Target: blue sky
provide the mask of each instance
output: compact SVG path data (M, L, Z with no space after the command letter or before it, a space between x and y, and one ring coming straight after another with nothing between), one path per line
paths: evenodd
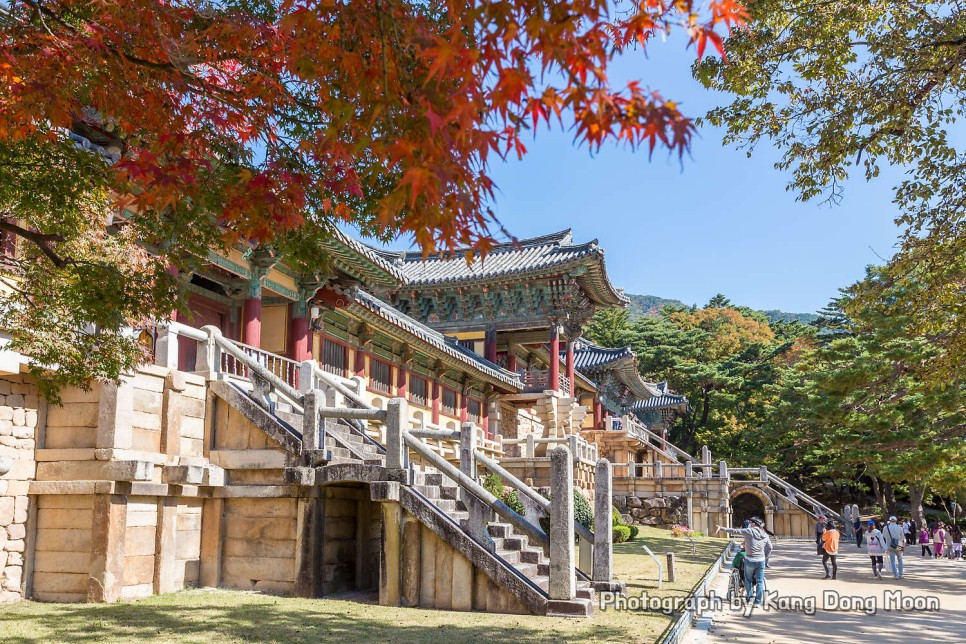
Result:
M890 169L869 185L860 177L846 183L843 202L835 206L796 202L794 193L784 190L789 177L772 168L779 154L763 142L749 160L744 151L721 147L722 132L705 125L694 140L691 157L682 164L657 151L650 162L645 151L634 152L611 146L594 155L574 145L568 132L542 130L527 145L529 152L522 161L495 162L491 172L500 190L493 209L508 231L520 239L572 227L576 242L597 238L605 250L610 280L630 293L656 295L701 304L720 291L738 305L807 313L823 307L841 288L863 277L865 267L893 254L898 234L891 189L900 174ZM653 41L646 59L639 53L616 62L611 78L642 78L647 86L680 103L682 111L696 118L728 97L708 92L689 76L694 50L685 51L680 38L664 43ZM392 247L407 248L410 240L400 239Z

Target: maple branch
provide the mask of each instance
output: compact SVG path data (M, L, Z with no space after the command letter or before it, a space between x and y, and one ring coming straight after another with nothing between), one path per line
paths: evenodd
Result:
M0 219L0 231L6 231L14 234L32 243L58 268L64 267L69 261L62 258L51 248L50 243L64 241L63 236L58 234L46 234L24 228L4 219Z

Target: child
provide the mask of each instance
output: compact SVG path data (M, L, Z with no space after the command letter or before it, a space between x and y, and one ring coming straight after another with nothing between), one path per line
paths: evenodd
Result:
M867 552L871 559L874 578L881 579L881 574L884 564L883 557L886 551L885 545L882 533L877 528L874 520L869 520L867 524L867 531L865 534L865 540Z
M933 550L934 558L938 559L942 558L943 554L944 545L946 537L946 532L944 528L944 524L940 522L937 524L935 532L933 534Z
M921 545L922 551L921 557L927 556L927 553L931 558L932 552L929 543L929 532L926 526L923 526L920 531L919 538L919 544Z
M963 535L962 530L958 524L954 524L950 529L950 532L952 540L952 545L951 558L958 559L962 558L962 539Z

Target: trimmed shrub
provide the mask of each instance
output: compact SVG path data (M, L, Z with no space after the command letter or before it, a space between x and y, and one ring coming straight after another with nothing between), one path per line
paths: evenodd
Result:
M629 525L630 533L629 541L630 540L632 540L636 538L639 532L639 526L635 525Z
M520 501L517 489L507 491L502 500L512 509L521 516L525 514L525 509L523 503Z
M491 473L484 476L483 487L497 498L502 500L504 496L504 487L501 479L496 473Z
M574 515L575 521L592 531L594 527L594 518L593 511L589 503L582 495L577 487L573 487L574 507ZM547 515L540 519L540 524L543 530L549 534L550 522L550 515L548 511Z
M613 527L613 531L612 535L614 543L622 543L628 541L631 537L631 530L630 526L624 525L618 525Z
M620 512L616 507L612 506L612 526L625 525L624 521Z

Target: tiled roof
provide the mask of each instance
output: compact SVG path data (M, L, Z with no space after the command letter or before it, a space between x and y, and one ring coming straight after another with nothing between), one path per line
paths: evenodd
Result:
M617 348L606 348L602 347L582 338L575 342L574 353L575 368L589 374L597 374L610 371L638 398L643 399L659 396L662 392L654 384L645 382L640 376L637 370L636 356L629 346Z
M629 346L617 348L606 348L600 347L586 340L581 339L575 342L574 355L575 367L580 370L587 371L595 371L615 361L627 358L634 358L634 354Z
M412 285L432 285L495 279L535 272L570 264L585 264L589 270L582 279L593 279L596 283L592 297L601 304L626 305L627 298L610 284L604 268L603 251L595 240L582 244L574 244L570 229L556 233L494 246L483 258L475 257L473 263L467 263L468 249L460 249L450 253L429 254L426 258L420 251L401 251L373 250L379 255L396 265Z
M363 279L366 284L371 286L379 285L393 287L405 282L406 278L396 266L385 259L368 246L348 236L340 230L333 227L331 237L326 238L323 242L323 246L332 254L337 266L350 273L362 273L354 276Z
M663 393L665 394L644 400L640 400L634 403L631 407L631 411L654 411L662 409L682 407L687 405L687 398L683 395L671 394Z
M363 290L357 288L349 290L347 294L358 304L390 323L472 368L482 372L511 389L522 390L523 385L517 374L513 373L458 345L455 338L450 338L408 316Z

